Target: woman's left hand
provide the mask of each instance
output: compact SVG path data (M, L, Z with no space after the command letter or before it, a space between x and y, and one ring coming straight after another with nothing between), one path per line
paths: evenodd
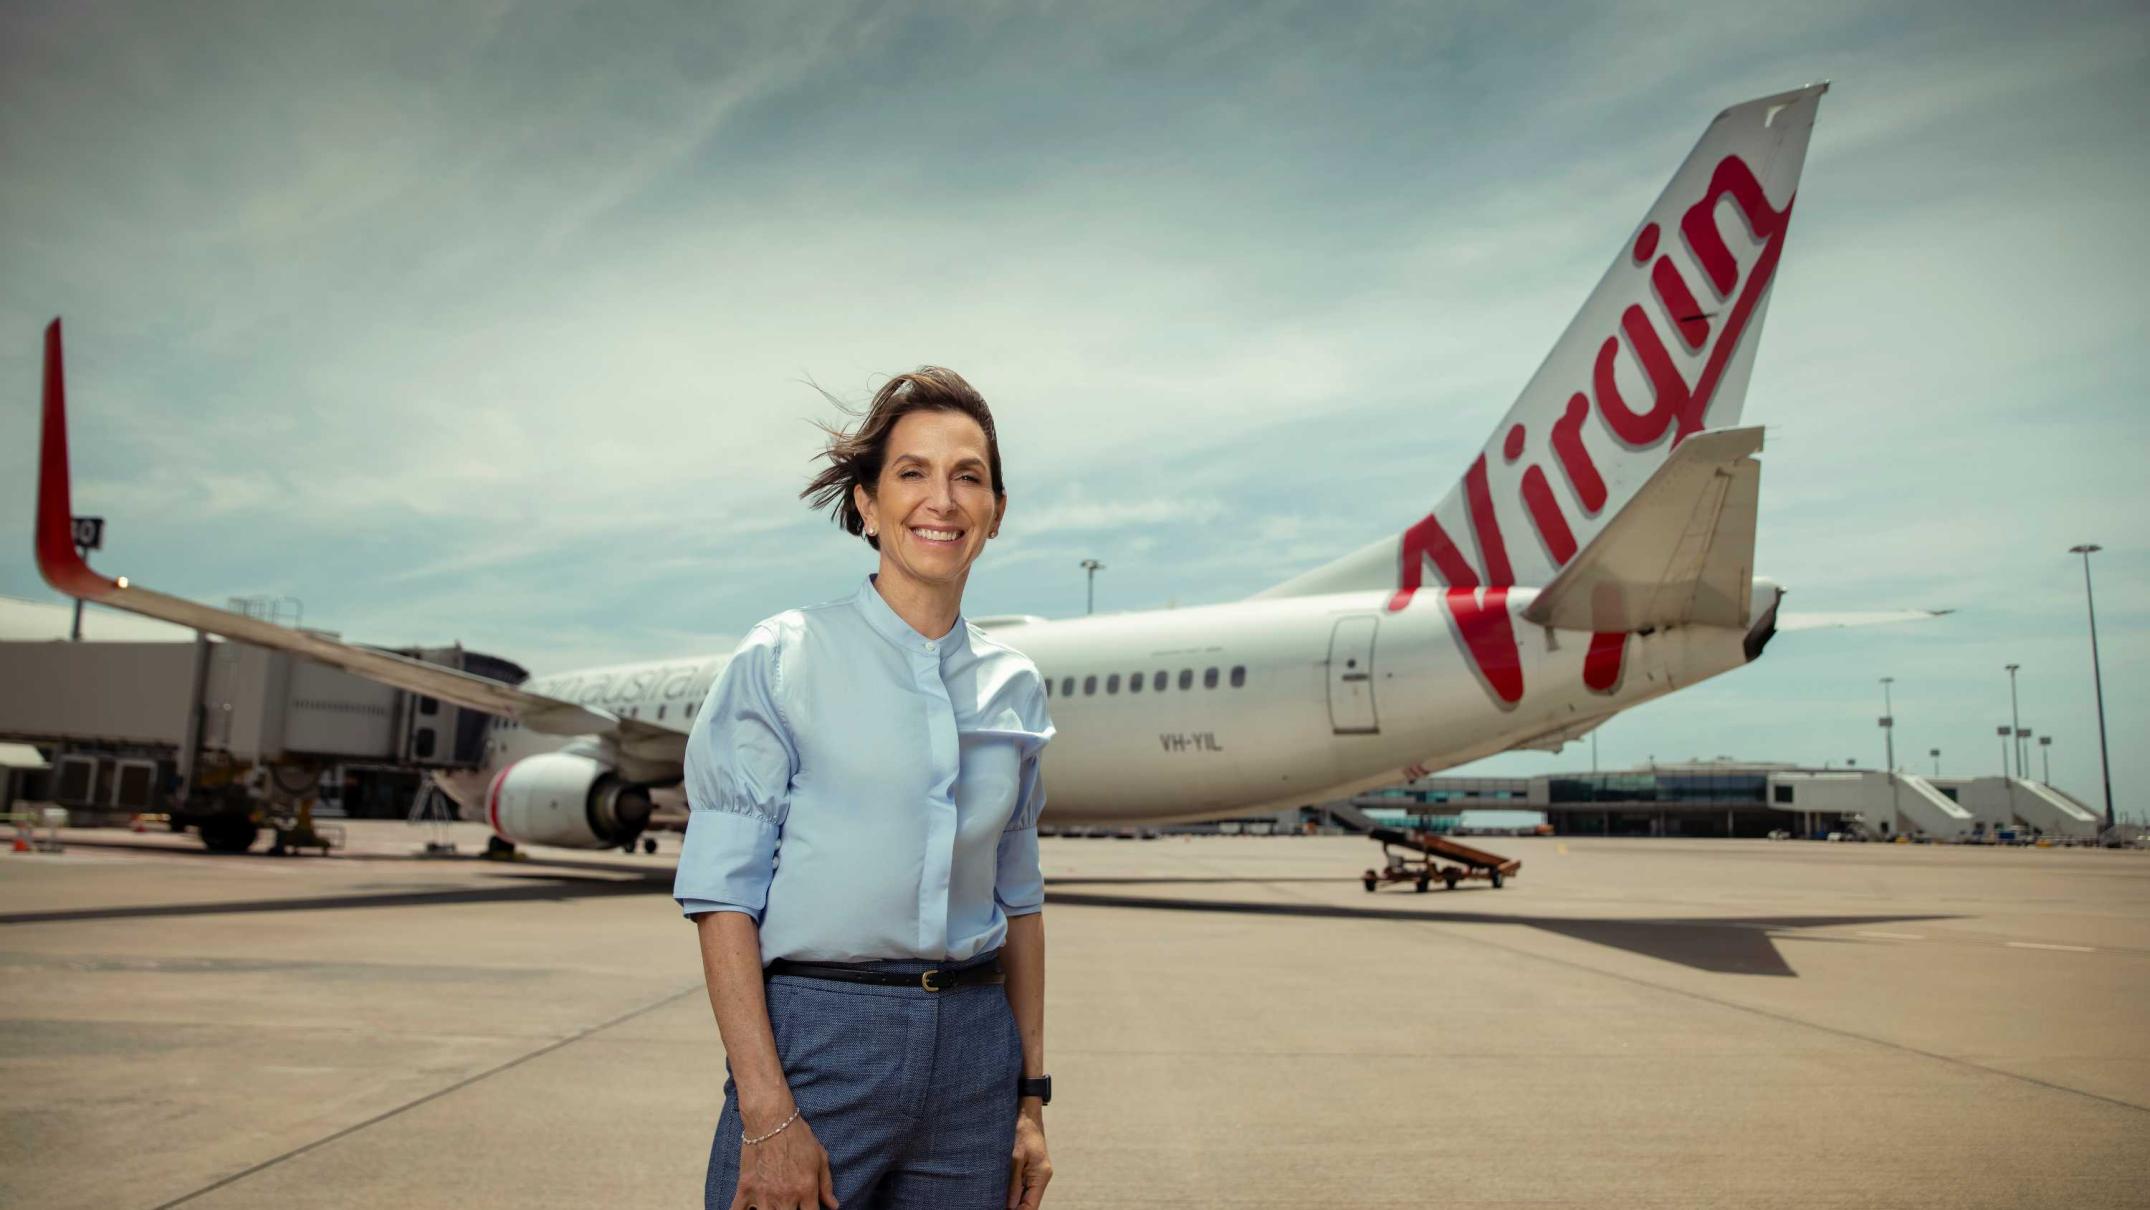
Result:
M1038 1103L1026 1101L1018 1113L1012 1157L1012 1170L1007 1202L1008 1210L1038 1210L1052 1171L1042 1123L1042 1108Z

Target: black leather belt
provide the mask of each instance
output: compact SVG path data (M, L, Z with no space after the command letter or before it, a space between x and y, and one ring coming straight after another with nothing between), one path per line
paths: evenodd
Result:
M989 961L954 970L931 969L914 973L893 972L846 964L806 962L783 959L772 960L764 969L765 976L786 975L883 986L915 986L934 993L961 987L1005 983L1005 976L997 957Z

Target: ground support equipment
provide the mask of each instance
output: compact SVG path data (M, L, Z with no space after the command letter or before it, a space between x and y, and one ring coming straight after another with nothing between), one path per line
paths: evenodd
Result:
M1375 828L1367 836L1383 845L1384 865L1365 871L1361 881L1369 894L1384 882L1410 882L1419 893L1424 893L1436 879L1452 891L1463 880L1483 879L1497 889L1520 869L1521 861L1502 857L1427 831Z

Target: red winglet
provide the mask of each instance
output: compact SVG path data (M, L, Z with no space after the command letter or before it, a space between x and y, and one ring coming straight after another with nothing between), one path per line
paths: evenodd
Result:
M60 319L55 318L46 329L39 492L35 534L35 551L39 569L49 585L66 595L97 600L122 586L90 569L76 548L73 537Z

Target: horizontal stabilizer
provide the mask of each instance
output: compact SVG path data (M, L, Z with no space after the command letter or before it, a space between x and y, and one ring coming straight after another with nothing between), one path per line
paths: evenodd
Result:
M1683 624L1742 627L1748 623L1760 466L1751 456L1764 444L1761 427L1700 431L1680 444L1614 517L1543 589L1523 614L1530 622L1555 628L1596 632L1627 632Z

